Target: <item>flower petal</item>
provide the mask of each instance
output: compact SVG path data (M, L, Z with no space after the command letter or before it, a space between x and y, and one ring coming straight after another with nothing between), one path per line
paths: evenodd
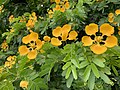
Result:
M100 28L100 32L104 35L111 36L112 33L113 35L114 31L114 27L113 27L107 23L105 23L101 25Z
M52 32L53 36L57 37L61 35L62 31L60 26L56 27Z
M118 39L114 36L108 36L105 42L105 46L109 47L113 47L118 44Z
M65 24L62 28L62 32L64 33L65 32L69 32L71 29L71 25L67 24Z
M35 50L33 50L29 52L27 56L29 59L35 59L37 55L37 51Z
M119 15L120 13L120 9L118 9L115 11L116 15Z
M82 39L83 46L88 46L92 45L93 41L89 36L83 36Z
M41 47L42 48L43 43L42 42L39 38L37 41L36 39L36 48L38 51Z
M111 24L114 20L114 18L108 18L108 20Z
M55 0L56 4L59 4L60 2L60 0Z
M87 35L92 35L96 33L97 31L98 33L98 25L94 23L92 23L90 24L85 27L85 31Z
M114 14L113 13L109 13L108 16L109 18L113 18L114 16Z
M45 36L43 37L44 41L48 41L49 42L51 38L49 36Z
M51 40L51 44L55 46L60 46L62 44L61 41L57 38L52 38Z
M21 56L22 55L26 55L29 51L30 50L26 47L28 46L23 45L21 46L20 46L18 50Z
M24 37L23 36L22 41L25 45L26 44L30 43L31 40L30 35L28 35Z
M65 8L68 9L69 9L70 5L69 6L69 2L66 2L65 4Z
M26 81L21 81L20 83L20 87L25 88L27 89L28 85L28 82Z
M38 38L38 33L34 32L31 32L30 37L31 41L36 41Z
M107 48L108 47L106 47L102 45L102 46L98 44L92 44L94 45L90 46L91 51L92 51L96 54L101 54L105 52L106 52Z
M62 41L66 41L67 40L68 32L64 31L63 33L62 31L62 38L61 36L62 40Z
M69 35L68 39L71 40L75 40L78 35L79 34L75 31L71 31L69 34Z

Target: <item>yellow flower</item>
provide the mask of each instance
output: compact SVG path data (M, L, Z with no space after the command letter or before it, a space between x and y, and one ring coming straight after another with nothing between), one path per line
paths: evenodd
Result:
M116 46L118 43L118 39L114 36L108 36L105 42L105 46L110 47L110 48Z
M28 27L33 28L35 23L34 21L30 19L30 21L29 19L26 25L26 27Z
M45 36L43 37L44 41L48 41L49 42L51 38L49 36Z
M37 55L37 51L35 50L33 50L29 52L27 56L29 59L35 59Z
M87 36L83 36L82 38L83 46L89 46L93 44L93 39L92 41L91 37Z
M60 10L61 12L65 12L65 7L61 7Z
M65 5L65 9L69 9L70 6L68 1L67 3L66 1Z
M75 40L78 35L79 34L75 31L71 31L69 34L69 35L68 39L71 40Z
M97 31L98 33L98 25L93 23L90 24L85 27L85 31L87 35L92 35L96 33Z
M114 16L114 14L113 13L109 13L108 16L109 18L113 18Z
M118 9L115 11L116 15L119 15L120 13L120 9Z
M113 27L107 23L103 24L100 26L100 32L104 35L110 36L110 35L114 33L114 27Z
M116 46L118 44L118 40L115 36L111 35L114 33L114 27L113 27L110 25L106 23L105 23L100 26L100 30L98 30L98 25L93 23L91 24L90 24L85 27L85 31L88 36L83 36L82 38L83 46L90 46L91 51L92 51L96 54L100 54L104 53L107 49L108 46L110 48Z
M6 41L4 39L4 41L1 45L1 47L2 51L7 51L8 49L8 45Z
M60 2L60 0L55 0L56 4L59 4Z
M71 25L67 24L65 24L62 28L63 34L65 32L69 32L71 29Z
M11 62L9 61L15 61L16 60L16 56L9 56L7 59L7 61Z
M10 23L14 20L14 16L12 15L9 17L9 21Z
M5 67L11 67L11 63L7 61L5 63Z
M114 18L108 18L108 20L111 24L112 23L114 22Z
M54 13L52 10L50 10L48 11L49 17L50 18L52 18Z
M53 11L60 10L60 5L56 5L55 9L54 7L53 10Z
M61 36L62 30L60 26L56 27L52 32L53 36L57 37Z
M60 40L57 38L53 38L55 37L51 38L51 44L55 46L60 46L62 44Z
M37 55L37 51L42 48L42 47L44 43L39 39L38 38L38 33L31 31L32 32L28 35L22 38L22 42L25 44L28 44L26 45L21 45L18 50L21 56L22 55L28 55L26 56L30 59L35 59Z
M94 45L90 46L90 49L96 54L101 54L105 52L106 52L107 49L108 48L102 45L96 44L92 44Z
M67 24L66 24L62 27L59 26L54 29L53 29L52 33L54 37L55 37L57 38L52 38L51 40L51 44L56 45L54 46L58 46L62 44L61 41L66 41L67 39L70 40L76 40L76 38L78 35L76 31L70 31L71 29L71 25ZM59 40L60 39L62 40ZM55 42L55 43L54 44L54 42ZM59 44L56 44L57 43Z
M29 51L30 50L26 47L28 46L23 45L21 47L20 45L18 52L19 50L20 55L26 55Z
M27 89L28 85L28 81L21 81L20 83L20 87L25 88Z

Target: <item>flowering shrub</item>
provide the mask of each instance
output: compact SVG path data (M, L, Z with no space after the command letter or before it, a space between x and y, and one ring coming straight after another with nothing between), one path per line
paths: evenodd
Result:
M119 0L20 0L1 0L0 3L0 65L0 90L119 90L120 88L120 35L120 4Z

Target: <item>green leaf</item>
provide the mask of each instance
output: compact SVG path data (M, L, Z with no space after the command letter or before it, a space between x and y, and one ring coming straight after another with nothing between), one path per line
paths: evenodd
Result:
M43 70L39 73L39 76L41 77L49 73L50 69L51 68L47 68Z
M39 90L43 89L44 90L48 90L48 88L43 79L39 78L34 79L36 80L30 80L29 83L28 90Z
M71 71L71 67L69 67L66 72L65 80L66 79L68 79L70 75Z
M118 73L118 72L114 66L112 64L112 69L116 76L120 75Z
M89 78L91 70L91 66L89 65L88 65L85 70L83 76L84 81L86 82Z
M70 76L67 80L66 84L68 88L70 88L72 84L73 80L73 76L71 74Z
M99 72L96 66L94 65L96 64L91 63L91 67L94 74L98 79L100 76Z
M68 68L71 64L71 62L67 62L62 68L64 70Z
M102 60L99 60L103 58L95 58L92 60L97 66L101 67L105 67L105 65Z
M102 71L107 74L110 75L111 75L110 68L108 67L104 67L106 68L101 68L101 72Z
M101 80L102 78L105 83L113 85L113 83L109 78L109 77L102 72L100 70L99 74L100 73Z
M63 60L65 62L69 61L70 59L70 53L68 53Z
M0 90L14 90L14 86L13 86L12 82L8 81L2 81L4 82L0 83Z
M83 0L78 0L78 4L77 5L78 7L83 6Z
M90 64L89 63L86 59L85 61L81 62L79 66L80 66L80 69L85 67Z
M76 68L73 64L71 67L74 79L77 79L77 73Z
M71 59L71 62L78 68L80 68L79 63L77 59Z
M17 59L19 60L18 73L20 73L23 69L24 71L24 67L27 62L28 58L25 56L21 56Z
M93 90L94 89L95 81L95 77L93 73L91 73L89 78L88 81L88 86L90 90Z

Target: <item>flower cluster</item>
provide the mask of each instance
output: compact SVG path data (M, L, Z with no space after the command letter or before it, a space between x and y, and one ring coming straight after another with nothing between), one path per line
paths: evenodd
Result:
M53 7L53 10L49 10L48 12L49 16L49 18L52 18L54 11L58 11L65 12L66 9L69 9L70 5L68 0L55 0L56 5L54 9Z
M85 31L88 36L84 36L82 37L82 41L84 46L90 46L90 49L96 54L101 54L105 52L106 52L108 46L109 49L110 48L116 46L118 43L118 39L113 35L112 35L114 32L114 27L113 27L107 23L105 23L100 26L100 30L98 29L98 25L94 23L92 23L90 24L85 27Z
M20 83L20 87L25 88L27 89L28 85L28 81L21 81Z
M4 41L1 45L1 51L7 51L8 49L8 45L6 41L4 39Z
M109 13L108 16L108 20L111 24L112 23L116 25L118 23L114 21L115 17L119 15L120 13L120 9L118 9L115 11L115 15L114 13Z
M71 25L67 24L66 24L62 27L59 26L55 28L52 32L52 35L55 36L51 38L51 44L55 46L60 46L62 43L62 41L66 41L67 39L70 40L76 40L76 38L78 35L78 33L74 30L71 31ZM61 39L61 40L60 41L60 39Z
M9 69L12 68L13 64L14 65L16 61L16 56L10 56L7 58L7 62L6 60L4 67L8 67Z
M35 59L37 55L39 50L42 48L43 42L39 39L37 38L39 38L38 33L34 32L31 31L29 35L23 37L22 40L22 42L26 45L23 45L19 47L19 51L20 55L28 55L26 56L30 59Z
M35 12L34 12L29 16L29 20L27 22L26 26L28 30L34 27L35 23L36 21L37 23L37 17Z

